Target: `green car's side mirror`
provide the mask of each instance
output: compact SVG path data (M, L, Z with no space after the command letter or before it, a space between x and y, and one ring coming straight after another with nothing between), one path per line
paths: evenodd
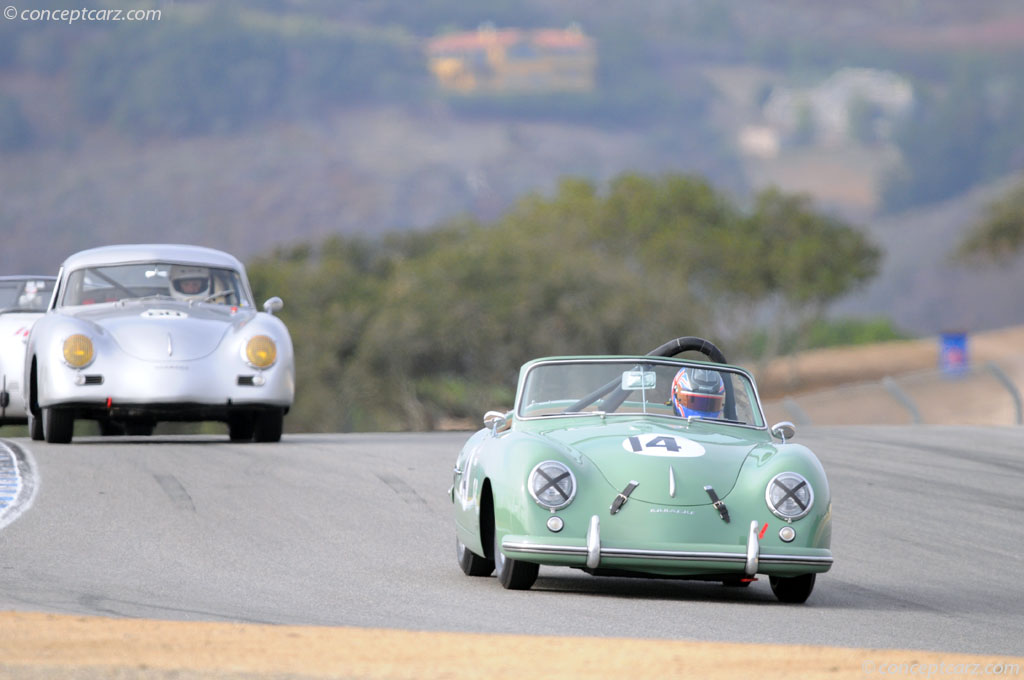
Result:
M771 431L772 435L780 439L783 444L794 437L796 432L795 426L792 422L786 421L782 421L772 426Z

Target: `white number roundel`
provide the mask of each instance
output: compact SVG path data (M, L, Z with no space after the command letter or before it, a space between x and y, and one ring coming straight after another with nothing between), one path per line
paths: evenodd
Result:
M623 448L628 452L642 455L672 457L697 457L705 455L705 448L700 444L688 439L669 434L652 434L634 435L626 438L622 443Z

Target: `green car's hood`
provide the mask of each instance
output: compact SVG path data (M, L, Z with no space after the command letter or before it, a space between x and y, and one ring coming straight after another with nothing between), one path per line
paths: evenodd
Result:
M665 505L704 505L712 503L704 486L712 486L719 497L724 498L733 488L744 460L752 449L763 443L742 431L739 436L705 424L673 427L647 421L633 421L628 424L604 424L546 431L538 435L574 450L591 462L615 489L622 490L632 481L639 482L630 498Z

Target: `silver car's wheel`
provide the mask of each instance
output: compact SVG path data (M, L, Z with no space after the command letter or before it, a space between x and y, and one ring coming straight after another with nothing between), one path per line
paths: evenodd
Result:
M71 410L50 407L42 408L42 428L45 441L49 443L69 443L73 437L74 415Z
M35 416L30 409L27 415L28 427L31 439L35 441L43 441L44 439L42 420L41 416Z
M456 536L456 556L460 567L465 574L471 576L488 576L495 570L495 565L493 560L489 560L476 554L470 550Z
M494 534L494 560L496 576L504 588L514 590L529 590L538 578L539 564L520 561L506 557L501 551L501 544L496 528Z
M257 442L276 442L280 441L283 430L283 419L284 415L283 410L275 409L275 410L257 413L254 424L253 439Z
M229 437L231 441L252 441L255 428L255 421L253 415L247 414L233 414L229 417L228 422Z

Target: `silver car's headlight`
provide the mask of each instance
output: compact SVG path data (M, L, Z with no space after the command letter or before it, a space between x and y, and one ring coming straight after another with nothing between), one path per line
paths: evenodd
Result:
M89 365L94 360L94 349L93 344L90 338L84 334L76 333L66 338L63 343L62 352L65 363L72 368L80 369Z
M256 335L249 339L244 349L245 358L248 363L255 368L260 369L265 369L273 365L277 357L277 350L276 345L272 339L265 335Z
M574 476L566 465L558 461L548 460L540 463L533 468L528 479L528 487L531 495L538 504L547 509L554 510L566 507L574 498L576 491L576 481Z
M768 506L775 515L787 521L793 521L804 517L810 510L813 504L813 490L806 478L796 472L784 472L775 476L768 484L766 490L766 501Z

